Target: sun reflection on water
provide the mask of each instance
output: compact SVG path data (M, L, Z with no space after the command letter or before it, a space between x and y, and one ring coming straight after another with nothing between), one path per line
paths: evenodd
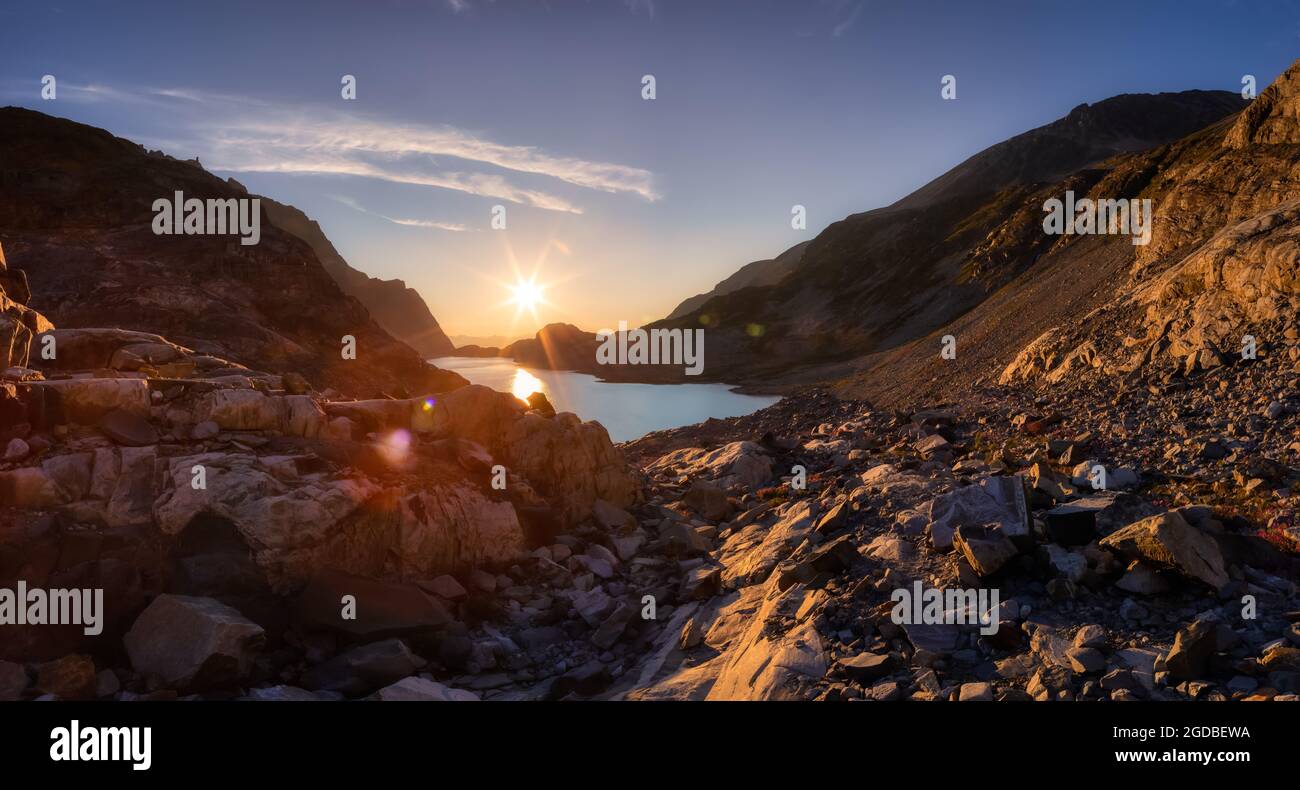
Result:
M529 395L536 392L544 392L545 388L542 381L523 368L518 368L515 372L511 388L512 394L516 397L526 401Z

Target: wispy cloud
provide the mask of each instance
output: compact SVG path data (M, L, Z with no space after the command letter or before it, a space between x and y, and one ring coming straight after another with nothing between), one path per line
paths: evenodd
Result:
M656 7L655 0L624 0L624 4L632 14L637 14L640 10L644 9L650 18L654 18L656 11Z
M847 31L854 25L860 14L864 4L860 2L852 8L849 16L835 26L832 32L832 36L837 38Z
M316 169L322 172L372 176L408 183L422 183L551 208L570 210L560 198L542 199L542 193L512 186L498 174L461 172L442 168L439 160L450 157L471 164L520 173L550 177L580 187L610 193L633 193L651 201L658 198L651 172L638 168L543 153L534 147L499 144L475 134L449 126L426 127L362 119L348 115L315 111L308 113L269 115L215 121L207 135L222 169L239 170L263 169L266 161L282 161L295 170Z
M166 130L167 139L199 155L209 169L236 173L255 172L352 176L438 188L555 211L582 213L581 207L570 198L524 180L542 178L593 191L635 195L652 202L660 197L652 173L641 168L544 152L534 146L499 143L482 134L446 125L428 126L396 122L320 106L291 106L177 87L120 88L101 85L60 85L60 99L85 102L115 101L167 106L175 128Z
M460 232L471 230L467 225L428 220L396 218L372 211L366 208L354 199L347 196L330 194L328 197L359 212L380 218L397 225Z

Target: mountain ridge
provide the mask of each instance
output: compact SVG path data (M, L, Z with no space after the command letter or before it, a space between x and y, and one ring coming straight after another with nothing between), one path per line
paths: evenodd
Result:
M387 394L444 389L465 383L458 375L427 365L416 351L378 326L361 302L346 294L323 266L308 243L262 216L260 242L244 247L233 235L155 235L153 201L180 191L191 198L250 199L242 187L205 171L196 160L182 161L91 126L21 108L0 108L0 125L8 132L0 145L0 243L4 243L11 271L21 271L30 282L33 306L61 328L121 327L168 337L198 352L235 361L254 369L297 372L326 386L358 394ZM355 338L357 359L342 358L344 337Z
M351 266L337 251L317 222L298 208L261 196L268 215L276 225L306 241L312 248L320 262L346 293L357 298L381 327L395 337L413 348L425 358L444 356L452 352L454 345L442 329L421 295L400 279L385 280L371 276Z

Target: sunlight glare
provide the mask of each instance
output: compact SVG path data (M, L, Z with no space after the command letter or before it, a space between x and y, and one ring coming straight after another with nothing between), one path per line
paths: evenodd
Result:
M512 394L519 399L527 401L528 396L536 392L544 392L544 386L542 381L523 368L516 369L516 372L512 384Z

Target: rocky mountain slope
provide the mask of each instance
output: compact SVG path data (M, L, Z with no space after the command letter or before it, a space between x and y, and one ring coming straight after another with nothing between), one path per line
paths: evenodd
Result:
M1040 191L1065 184L1082 193L1103 175L1093 166L1111 156L1150 149L1191 134L1242 108L1244 100L1225 92L1191 91L1177 94L1125 95L1077 108L1064 118L991 147L892 205L849 217L828 227L809 243L799 262L777 285L741 289L709 300L693 312L651 326L708 328L706 377L721 380L759 382L779 376L796 381L798 368L848 361L868 353L897 347L959 317L1032 265L1048 244L1041 234L999 237L996 232L1008 226L1030 228L1029 221L1042 223Z
M670 319L678 318L693 313L714 297L728 294L746 287L775 285L797 266L809 242L801 242L772 259L766 259L752 262L743 266L734 273L718 283L710 291L687 298L676 307L666 318Z
M337 251L318 225L297 208L285 205L264 197L263 206L272 222L277 226L297 236L308 243L325 269L345 293L361 302L378 325L394 337L410 346L426 359L450 354L455 347L443 331L419 293L400 280L384 280L366 275L350 266Z
M418 353L380 328L361 303L343 293L306 242L262 217L259 243L245 246L233 235L155 235L153 201L181 192L189 199L237 199L251 197L237 183L224 181L204 171L198 163L175 160L98 129L19 108L0 108L0 125L6 132L0 143L0 243L5 245L11 270L22 271L30 282L33 306L61 327L120 327L164 335L196 351L263 370L295 370L321 386L362 395L440 390L463 379L425 364ZM343 336L356 338L357 364L341 364Z
M1115 236L1044 237L1034 262L970 312L914 341L821 373L843 380L840 390L881 403L905 402L924 392L937 399L958 398L975 383L1044 384L1059 388L1117 382L1124 388L1182 386L1180 377L1239 361L1249 335L1260 355L1298 360L1297 292L1298 264L1291 230L1300 193L1295 182L1300 150L1292 140L1299 68L1293 66L1242 112L1177 141L1147 151L1113 157L1095 168L1091 187L1077 191L1080 198L1120 195L1152 200L1155 216L1150 244L1143 246ZM1039 213L1014 217L989 233L986 250L1018 250L1024 245L1005 241L1042 236ZM937 352L942 334L952 334L958 342L957 359L944 360ZM1026 201L1028 207L1065 188L1064 182L1041 190ZM991 254L1019 269L1015 252Z

